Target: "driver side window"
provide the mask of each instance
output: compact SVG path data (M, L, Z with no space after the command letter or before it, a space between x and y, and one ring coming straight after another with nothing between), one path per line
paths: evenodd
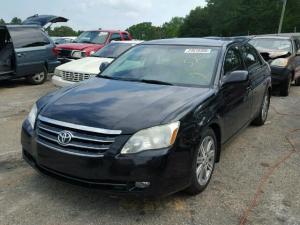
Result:
M224 68L224 75L226 75L231 72L238 70L243 70L245 69L243 63L238 46L232 46L234 47L230 47L225 57Z

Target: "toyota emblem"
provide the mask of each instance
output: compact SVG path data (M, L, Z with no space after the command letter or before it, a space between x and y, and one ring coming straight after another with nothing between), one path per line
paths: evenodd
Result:
M71 132L67 131L62 131L60 132L59 133L57 139L58 144L62 146L64 146L68 145L71 141L73 136Z

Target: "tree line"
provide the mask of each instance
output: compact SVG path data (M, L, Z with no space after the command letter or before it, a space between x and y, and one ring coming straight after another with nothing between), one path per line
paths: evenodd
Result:
M149 22L145 22L133 25L127 29L135 39L148 40L164 38L181 37L225 36L238 36L258 34L277 33L283 2L283 0L206 0L207 4L203 7L197 7L191 10L187 16L183 17L174 17L169 21L160 26L156 26ZM282 32L300 32L300 0L287 0L286 10L283 25ZM47 30L50 36L77 36L82 31L76 31L66 25L60 27L50 28ZM15 16L9 24L19 24L23 21ZM2 19L0 19L0 25L6 22Z

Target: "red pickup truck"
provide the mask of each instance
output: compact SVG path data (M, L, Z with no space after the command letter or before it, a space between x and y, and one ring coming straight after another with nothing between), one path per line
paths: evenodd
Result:
M63 44L57 45L55 49L54 49L58 56L58 58L62 63L78 59L89 56L103 47L112 41L119 41L132 40L131 36L128 32L124 31L106 30L94 30L92 31L86 31L79 35L78 38L73 41L73 43Z

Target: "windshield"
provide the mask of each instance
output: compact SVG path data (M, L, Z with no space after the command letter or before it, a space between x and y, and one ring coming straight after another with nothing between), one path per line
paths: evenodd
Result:
M291 41L286 39L267 38L255 38L250 41L250 45L251 44L255 47L261 52L266 51L285 51L292 52L292 48Z
M211 83L214 76L219 49L215 47L195 46L156 45L141 45L132 48L115 60L101 75L113 79L119 79L141 81L159 81L156 83L177 85L200 86L209 86Z
M73 41L76 43L87 43L100 44L104 44L108 36L108 32L98 31L88 31L84 32Z
M121 54L127 50L131 47L135 45L136 44L128 43L110 43L110 44L101 49L92 55L94 57L112 58L116 58L117 57Z

